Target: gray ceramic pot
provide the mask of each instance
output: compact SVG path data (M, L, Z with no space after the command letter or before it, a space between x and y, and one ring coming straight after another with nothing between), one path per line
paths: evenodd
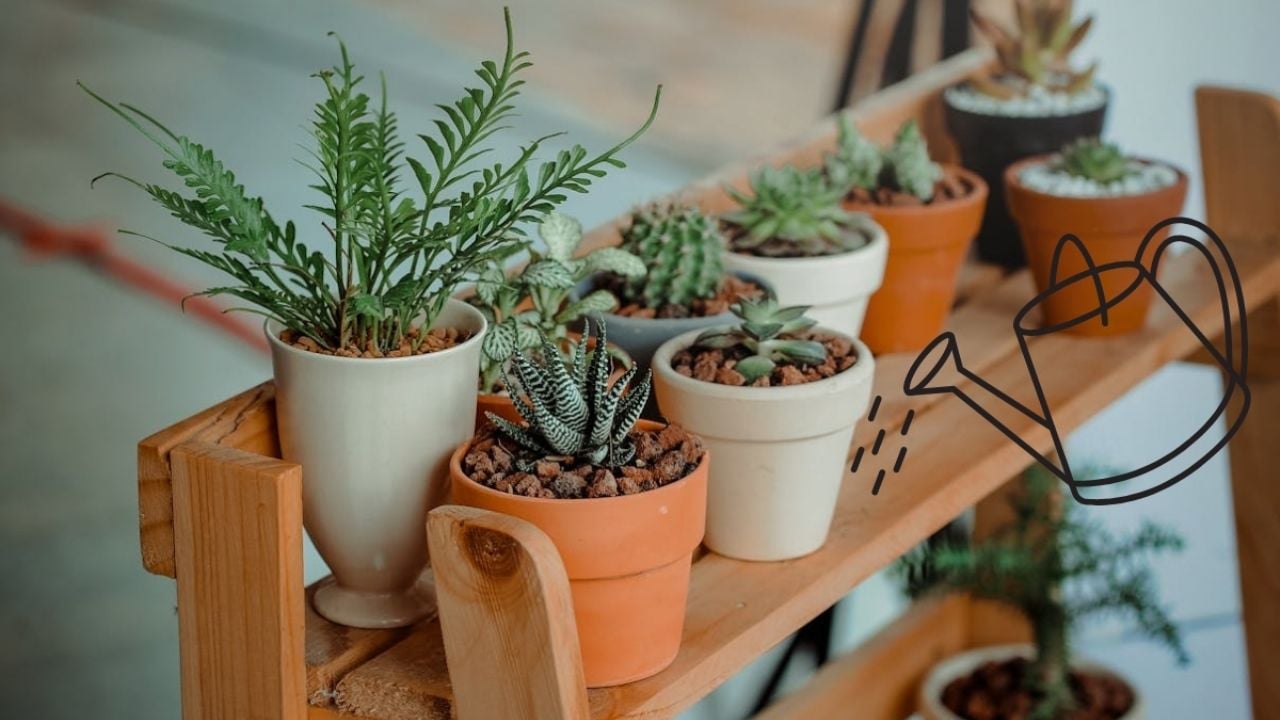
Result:
M706 329L718 325L732 324L735 320L731 312L726 312L719 315L687 318L663 319L648 319L605 313L592 316L593 321L603 320L607 327L608 339L624 350L640 368L639 377L649 368L655 351L667 340L690 331ZM577 296L582 297L596 289L597 282L595 277L586 280L577 287ZM736 277L754 283L772 294L772 288L757 276L735 272ZM652 394L644 415L650 418L657 416L655 399Z

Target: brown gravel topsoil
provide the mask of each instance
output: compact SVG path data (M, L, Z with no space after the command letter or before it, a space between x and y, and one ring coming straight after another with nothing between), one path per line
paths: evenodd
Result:
M968 675L952 681L943 691L942 702L948 709L967 720L1025 720L1033 710L1034 695L1023 685L1030 663L1027 659L1016 658L1004 661L984 663ZM1113 676L1072 671L1069 681L1078 705L1057 720L1117 720L1132 708L1134 701L1133 691L1125 682Z
M637 302L631 302L614 311L616 315L647 319L676 319L717 316L728 311L730 305L744 298L759 298L766 294L764 288L751 281L727 275L722 281L715 296L704 299L698 299L688 306L669 303L653 309ZM601 287L610 291L620 298L626 298L625 283L621 278L607 277L601 281Z
M630 436L636 446L636 454L627 465L612 470L595 465L575 462L564 457L526 458L522 448L489 427L479 432L462 463L462 467L467 476L481 484L502 492L534 498L559 499L595 498L630 495L658 488L684 478L701 462L704 452L700 439L676 425L669 425L657 431L633 431ZM529 471L520 470L522 463Z
M968 196L974 189L972 184L953 168L944 168L942 178L935 183L935 191L932 199L926 202L914 195L893 190L887 187L881 187L874 190L855 189L845 198L849 202L857 204L891 206L916 206L940 204Z
M318 354L352 358L392 358L428 354L451 348L468 340L471 334L456 328L436 328L429 331L425 340L419 344L420 330L416 328L411 329L402 340L399 347L385 353L371 345L363 349L350 345L338 350L330 350L322 347L309 337L302 336L291 330L282 331L279 336L282 341L294 347Z
M789 250L775 253L761 252L758 248L744 249L739 247L738 240L747 234L742 227L722 220L721 225L722 232L728 240L729 249L733 252L755 257L784 258L824 257L858 252L865 248L873 239L872 235L857 228L845 228L849 234L858 236L862 240L861 244L850 250L842 250L818 255L806 254L802 252Z
M852 367L857 361L857 351L851 342L844 338L819 332L807 332L782 336L786 339L816 340L827 347L827 358L822 364L805 366L779 363L770 375L758 378L751 386L762 387L796 385L829 378ZM679 374L699 380L734 386L745 386L745 378L733 368L737 362L751 354L745 347L737 346L726 350L690 347L675 353L671 361L672 368Z

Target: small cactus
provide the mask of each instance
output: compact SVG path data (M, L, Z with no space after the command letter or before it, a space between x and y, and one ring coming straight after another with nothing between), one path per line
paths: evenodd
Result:
M634 365L611 386L612 359L603 349L607 346L605 326L601 322L595 337L594 351L588 353L586 349L592 333L591 323L584 326L584 341L577 344L567 368L550 339L543 337L541 353L533 357L522 350L513 356L514 378L508 376L505 381L516 409L524 421L523 425L508 421L491 413L486 414L498 431L536 458L561 457L610 468L621 467L632 459L637 451L629 436L648 399L651 381L649 371L638 385L630 386L638 370Z
M1102 184L1109 184L1123 179L1131 173L1128 159L1119 147L1112 143L1104 143L1098 138L1083 138L1068 145L1063 149L1057 169L1074 176L1086 178Z
M768 257L804 257L840 254L856 250L866 245L874 227L870 217L862 213L846 211L841 203L849 187L829 182L823 168L801 169L791 166L775 168L765 166L753 173L750 179L752 194L748 195L733 188L725 188L731 197L741 205L741 209L724 215L723 220L741 231L731 241L732 250Z
M833 185L846 187L850 190L855 189L875 190L879 186L884 159L880 148L857 130L848 114L842 113L839 118L837 151L827 157L825 165L828 179Z
M737 326L707 330L698 336L693 343L694 347L720 349L743 346L753 354L735 363L734 370L741 374L748 386L760 377L769 376L779 362L801 365L818 365L827 359L827 348L821 343L813 340L785 339L780 336L805 331L815 325L815 321L805 316L808 306L781 307L772 297L754 300L744 299L730 308L742 322Z
M640 258L646 268L645 275L627 280L625 287L626 300L639 303L648 308L656 308L669 304L689 306L696 300L716 296L724 273L722 260L723 238L715 221L693 206L672 204L655 204L636 210L632 215L631 224L622 234L621 248Z
M1000 68L991 76L979 76L970 81L973 89L1002 100L1028 95L1032 87L1040 87L1051 92L1076 93L1092 85L1096 71L1096 63L1081 72L1072 71L1068 61L1070 54L1083 40L1092 25L1092 16L1074 24L1072 0L1015 0L1018 28L1011 31L975 10L970 10L975 27L994 45Z
M836 153L827 156L825 167L828 180L834 186L846 188L846 192L857 189L873 191L881 187L913 195L926 203L933 199L935 184L943 175L941 167L930 159L926 142L915 120L907 120L898 130L894 143L883 150L858 132L847 115L841 115Z
M884 157L885 163L891 175L891 185L897 189L915 196L926 202L933 198L935 185L942 176L942 168L930 159L926 142L915 120L908 120L899 130L892 145L885 150Z

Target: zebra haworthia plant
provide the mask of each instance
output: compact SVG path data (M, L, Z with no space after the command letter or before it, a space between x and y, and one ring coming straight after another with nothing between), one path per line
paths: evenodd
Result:
M721 349L743 346L753 354L736 362L734 369L742 375L748 385L772 372L779 362L801 365L820 365L827 357L826 347L818 341L783 337L809 329L815 325L815 321L803 315L809 308L805 306L781 307L774 298L744 299L730 308L742 322L736 326L706 330L694 340L694 347Z
M606 329L601 323L594 338L596 349L588 354L587 347L592 330L589 321L584 328L584 340L576 345L570 364L566 367L549 339L543 337L542 352L537 358L523 351L515 353L512 364L516 376L505 378L512 400L525 425L514 423L490 413L486 415L501 434L509 438L533 456L568 458L610 468L625 465L635 456L635 446L628 436L648 400L651 380L649 372L635 387L631 383L638 370L634 366L611 385L612 359L603 349L606 344Z

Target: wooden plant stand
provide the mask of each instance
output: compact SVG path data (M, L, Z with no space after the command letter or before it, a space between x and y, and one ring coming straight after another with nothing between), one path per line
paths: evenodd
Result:
M747 563L704 552L695 559L682 650L670 668L654 677L615 688L585 690L564 571L545 534L513 518L448 505L432 512L429 523L439 614L404 630L370 631L333 626L311 611L302 579L301 467L279 460L271 383L263 384L151 436L138 445L142 557L148 571L177 578L183 709L186 720L391 720L431 718L667 718L690 706L895 558L976 503L980 529L999 515L1001 489L1030 462L1024 453L959 402L939 396L908 399L900 389L911 355L880 356L874 391L883 398L875 422L861 422L850 451L870 446L883 430L888 448L846 477L828 544L809 557L781 563ZM1274 98L1205 88L1197 94L1209 220L1225 237L1239 266L1250 316L1252 412L1231 446L1244 609L1256 717L1280 717L1280 616L1273 608L1280 586L1280 561L1267 553L1280 538L1279 444L1273 438L1280 421L1280 209L1280 106ZM998 609L962 597L920 604L862 648L830 664L805 688L765 710L765 719L845 717L897 720L909 714L916 685L931 662L962 648L1025 637L1025 628ZM1111 340L1047 337L1037 370L1056 379L1046 387L1060 428L1074 428L1165 364L1192 354L1198 346L1166 308L1156 307L1142 332ZM1033 294L1030 276L968 266L952 328L963 342L965 365L1021 400L1032 392L1010 323L1015 311ZM975 49L860 102L854 114L867 135L883 141L908 117L919 118L940 157L954 156L941 123L940 90L990 63L987 52ZM1224 323L1204 267L1190 254L1167 260L1161 280L1208 336L1220 335ZM828 119L805 140L767 158L767 162L813 164L834 143L835 125ZM729 206L722 184L744 185L748 163L693 186L685 195L714 212ZM910 454L899 473L888 475L878 496L870 493L877 471L896 455L907 412L914 411ZM1009 421L1043 452L1049 450L1050 435L1024 418ZM590 247L616 241L612 223L593 232Z

